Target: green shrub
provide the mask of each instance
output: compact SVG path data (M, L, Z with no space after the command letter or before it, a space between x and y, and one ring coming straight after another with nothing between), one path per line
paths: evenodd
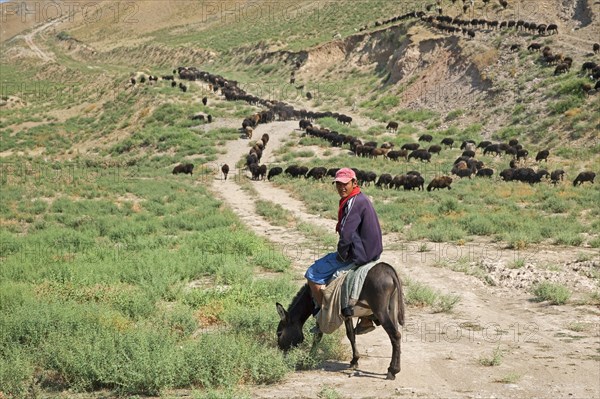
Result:
M542 282L533 287L532 291L538 301L548 301L552 304L557 305L561 305L567 303L567 302L571 296L569 289L562 285L546 282Z

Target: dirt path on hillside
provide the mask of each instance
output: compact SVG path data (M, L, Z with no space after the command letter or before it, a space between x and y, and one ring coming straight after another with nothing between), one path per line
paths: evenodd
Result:
M34 41L34 37L49 28L61 22L64 18L60 19L56 19L34 29L28 34L22 36L28 46L35 55L45 62L54 61L54 56L51 54L46 52L39 47ZM14 38L18 38L18 36Z
M346 362L328 361L321 370L296 372L281 384L253 387L252 398L319 398L325 389L333 390L345 398L439 397L566 398L600 398L600 310L597 306L581 305L552 306L531 301L531 294L510 285L489 286L472 276L434 265L459 259L456 251L466 249L429 243L429 251L420 252L405 242L405 250L386 250L382 259L396 266L404 279L411 278L445 294L459 295L461 300L450 313L435 313L429 308L409 308L407 322L403 329L402 370L395 381L384 380L391 354L391 346L387 336L381 328L356 340L362 355L358 370L348 370ZM307 248L312 240L294 229L272 226L256 212L254 195L279 204L302 220L332 231L335 222L310 214L301 202L292 199L287 192L263 181L251 182L258 194L252 194L240 188L240 180L249 180L248 172L238 171L225 182L217 172L211 188L257 234L267 238L280 248ZM558 265L574 261L583 251L564 248L535 248L522 252L504 250L490 243L466 246L469 260L506 266L517 257L531 264L553 263ZM255 139L266 133L271 137L261 162L272 162L272 151L297 127L297 122L277 122L259 126L255 131ZM219 157L217 164L228 163L231 167L250 150L247 139L228 142L225 153ZM300 285L304 270L317 255L314 250L297 250L292 258L294 271ZM582 280L581 288L597 287L597 282L563 268L554 272L566 280ZM398 238L387 233L384 238L386 248L399 248ZM480 364L485 360L492 360L495 356L500 365L487 366ZM515 272L515 281L520 281L517 274L527 274L531 267ZM590 252L587 256L597 259L597 252ZM351 350L344 336L341 343ZM278 317L273 306L273 318Z

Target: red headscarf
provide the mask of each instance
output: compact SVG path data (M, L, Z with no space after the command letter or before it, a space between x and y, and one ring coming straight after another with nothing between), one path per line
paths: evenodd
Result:
M343 216L343 209L347 201L354 196L358 195L361 191L359 186L355 186L348 196L345 197L340 199L339 203L338 216L338 221L336 227L336 232L339 232L341 223Z

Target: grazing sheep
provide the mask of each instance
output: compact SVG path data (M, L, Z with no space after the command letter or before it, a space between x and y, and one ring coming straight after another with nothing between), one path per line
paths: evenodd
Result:
M462 156L471 158L475 157L475 152L472 150L465 150L464 152L463 150Z
M296 177L303 176L305 175L307 171L303 173L302 172L303 170L297 165L290 165L285 169L284 173L290 176L295 178Z
M393 188L398 189L403 186L406 180L406 175L396 175L392 180L392 181L389 185L390 188Z
M224 180L227 180L227 178L229 171L229 166L227 164L223 164L221 168L222 174L223 172Z
M508 168L510 169L505 169L499 174L504 181L512 181L513 179L514 173L516 169L512 168Z
M452 138L446 137L448 138L444 138L441 142L441 144L446 146L452 149L453 147L454 140Z
M262 141L262 143L263 141L265 148L268 142L270 137L269 136L267 133L264 133L261 138Z
M547 163L547 159L549 155L549 150L543 150L538 152L535 159L536 159L536 162L540 162L544 159Z
M431 142L432 140L432 136L428 134L422 134L418 139L418 141L422 141Z
M431 181L427 187L427 192L437 189L448 188L449 191L451 188L452 178L449 176L440 176L435 178Z
M590 171L586 171L579 173L573 182L573 186L581 185L585 182L588 181L592 183L593 185L596 174L594 172Z
M375 182L377 178L377 176L374 172L370 171L362 172L361 170L362 173L357 174L357 179L359 182L359 184L366 186L370 186L371 182Z
M207 99L208 101L207 97L203 97L202 100L203 105L206 106L207 104Z
M527 150L523 149L519 150L518 149L516 156L516 158L519 162L521 159L525 159L527 158L529 154Z
M212 123L213 117L212 119L212 115L208 114L210 115L207 115L207 123Z
M594 43L593 46L593 52L596 53L600 53L600 44L598 43Z
M246 126L244 130L247 139L251 139L253 134L253 130L250 126Z
M554 71L554 76L559 75L559 74L568 72L571 66L565 63L562 63L557 65Z
M404 150L414 151L417 150L420 146L420 144L418 143L408 143L403 145L402 144L401 149Z
M416 187L419 191L424 190L424 179L422 176L413 174L407 174L403 185L404 190L414 190Z
M300 130L307 130L307 128L312 127L312 123L310 121L303 119L302 118L299 122L299 126Z
M319 180L323 181L323 179L326 175L328 170L324 167L313 167L313 168L309 170L305 177L308 178L312 177L315 180Z
M484 150L483 154L486 155L490 152L494 152L496 156L497 154L499 157L502 153L502 150L500 144L491 144L484 148Z
M392 175L387 173L385 173L380 175L376 183L375 182L375 186L382 189L388 187L386 188L390 188L390 185L393 179Z
M513 176L513 180L517 180L522 182L526 182L532 185L540 182L542 178L550 174L545 170L540 170L536 172L530 168L518 168L514 170Z
M581 72L588 71L588 70L590 71L597 67L598 66L595 62L591 61L587 61L582 64Z
M478 170L476 174L477 177L486 177L491 178L493 175L493 169L489 168L483 168L479 170Z
M264 180L267 175L267 166L263 164L261 164L258 169L258 175L260 180Z
M337 119L339 123L346 124L350 125L352 121L352 118L349 116L343 115L339 115Z
M390 151L386 154L387 158L394 161L398 161L401 157L405 159L406 160L408 160L408 151L406 150L394 150Z
M192 175L193 173L194 165L190 163L185 163L187 164L180 164L174 167L173 171L172 169L172 174L177 174L181 173L188 174Z
M425 149L417 149L419 150L412 151L408 156L408 160L409 162L411 158L419 159L423 162L424 161L430 162L431 158L431 154Z
M328 168L326 175L330 177L334 178L337 172L340 168L330 168L329 170Z
M274 177L283 173L283 169L280 167L274 167L269 170L267 179L270 181Z
M484 148L484 149L489 145L493 143L490 141L481 141L477 146L476 148Z
M251 173L251 180L259 180L260 176L260 174L259 170L260 166L256 163L252 163L248 168Z
M556 185L559 181L563 180L564 174L565 174L564 170L560 169L558 169L551 172L550 177L552 184Z
M370 153L369 156L371 158L376 158L381 155L382 155L385 157L390 150L385 148L373 148Z
M433 154L434 153L439 154L441 152L442 148L440 145L432 145L428 148L428 152Z
M547 28L546 27L546 32L550 33L552 32L556 34L558 34L558 26L555 24L549 24Z
M391 130L392 132L396 132L398 128L398 123L396 122L391 121L387 124L386 129L387 130Z

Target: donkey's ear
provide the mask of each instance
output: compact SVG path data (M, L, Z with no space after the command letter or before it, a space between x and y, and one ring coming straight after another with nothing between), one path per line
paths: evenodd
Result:
M283 322L287 321L288 315L287 311L286 311L280 303L276 303L276 305L277 311L280 317Z

